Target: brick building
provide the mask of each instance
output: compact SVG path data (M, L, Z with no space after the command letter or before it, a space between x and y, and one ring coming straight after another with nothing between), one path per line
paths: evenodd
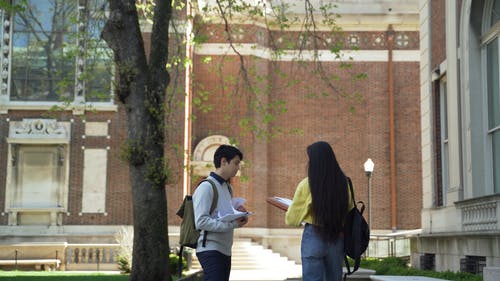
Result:
M271 91L259 98L266 103L285 101L287 111L268 124L263 121L264 116L248 109L252 101L245 95L230 97L222 81L240 68L236 54L230 52L220 24L205 25L200 30L209 39L192 50L193 63L180 83L186 83L186 104L193 107L187 110L180 109L172 122L167 148L174 175L167 187L170 228L174 233L179 222L174 212L196 178L205 175L216 145L235 140L244 153L245 163L240 175L234 182L236 195L247 198L247 208L255 212L246 228L240 230L238 234L257 237L288 234L298 238L293 230L284 225L284 214L265 202L271 196L292 197L297 183L306 175L306 145L321 139L331 143L343 170L353 180L357 199L368 203L368 186L363 164L370 157L375 163L375 170L372 176L369 209L372 228L379 234L421 228L420 214L422 203L422 158L420 108L420 58L418 1L346 1L337 1L338 13L343 16L337 20L344 32L330 36L327 30L318 30L326 40L341 42L343 58L335 58L326 50L320 50L320 58L324 71L333 78L334 84L345 93L359 93L353 98L342 97L329 88L314 74L312 62L305 60L299 68L291 55L298 50L287 46L286 55L279 57L270 56L270 37L295 38L297 28L286 34L267 30L258 22L237 24L239 34L235 39L247 65L267 79L258 86ZM112 236L120 226L133 224L127 165L120 158L120 146L126 139L125 109L113 98L111 77L103 74L111 64L109 57L101 55L96 63L83 62L77 51L75 60L56 69L52 73L72 73L73 81L63 93L70 105L68 109L47 112L53 105L61 104L61 97L54 97L55 86L50 81L60 82L65 78L44 77L52 71L38 61L48 56L30 50L30 40L48 41L22 26L22 20L3 11L0 104L0 197L0 239L47 240L75 242L96 241L113 241ZM267 142L254 132L245 131L240 125L243 119L260 125L264 133L280 132ZM367 79L354 82L340 69L343 61L350 61L352 73L366 73ZM99 80L87 80L79 74L86 67L98 74ZM48 1L28 1L43 11ZM183 158L182 146L190 152L190 163ZM194 167L189 174L181 168L187 163ZM195 100L206 98L203 108L195 105ZM298 16L305 16L298 4L294 9ZM84 40L74 40L75 46L84 46ZM106 50L97 40L95 50ZM311 49L305 48L303 55L311 55ZM96 97L91 94L95 91L106 93ZM54 47L51 54L55 56L59 50ZM191 111L197 118L186 117ZM148 33L145 27L145 41L147 45ZM221 67L216 62L227 59ZM273 72L278 66L282 73Z

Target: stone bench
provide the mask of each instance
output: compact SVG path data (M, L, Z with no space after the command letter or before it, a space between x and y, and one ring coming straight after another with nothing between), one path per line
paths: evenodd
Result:
M449 281L449 280L433 278L420 276L400 276L380 275L372 275L371 278L372 281Z
M59 269L61 262L59 259L20 259L18 260L0 260L0 266L23 266L34 265L36 270L46 270L46 271Z

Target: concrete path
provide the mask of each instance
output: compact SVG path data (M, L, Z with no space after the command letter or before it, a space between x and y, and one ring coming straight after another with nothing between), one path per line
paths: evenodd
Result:
M379 275L375 275L371 276L371 281L449 281L449 280L433 278L420 276L399 276Z

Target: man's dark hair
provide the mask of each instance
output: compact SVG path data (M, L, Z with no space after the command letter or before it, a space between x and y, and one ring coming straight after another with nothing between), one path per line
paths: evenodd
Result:
M214 162L215 168L219 168L221 165L221 159L225 157L227 161L230 162L234 157L239 156L240 160L243 160L243 155L241 151L237 148L233 146L229 145L220 145L215 152L214 157Z

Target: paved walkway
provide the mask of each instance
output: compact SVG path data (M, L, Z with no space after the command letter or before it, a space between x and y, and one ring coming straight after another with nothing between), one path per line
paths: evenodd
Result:
M269 249L264 248L260 245L251 241L250 239L236 239L233 246L232 267L230 281L302 281L301 265L287 259ZM348 280L359 281L450 281L448 280L417 276L376 276L374 270L360 268L357 272L347 278ZM193 271L201 270L201 267L195 257L193 260Z
M449 281L449 280L433 278L428 277L416 276L399 276L379 275L374 275L370 277L372 281Z

